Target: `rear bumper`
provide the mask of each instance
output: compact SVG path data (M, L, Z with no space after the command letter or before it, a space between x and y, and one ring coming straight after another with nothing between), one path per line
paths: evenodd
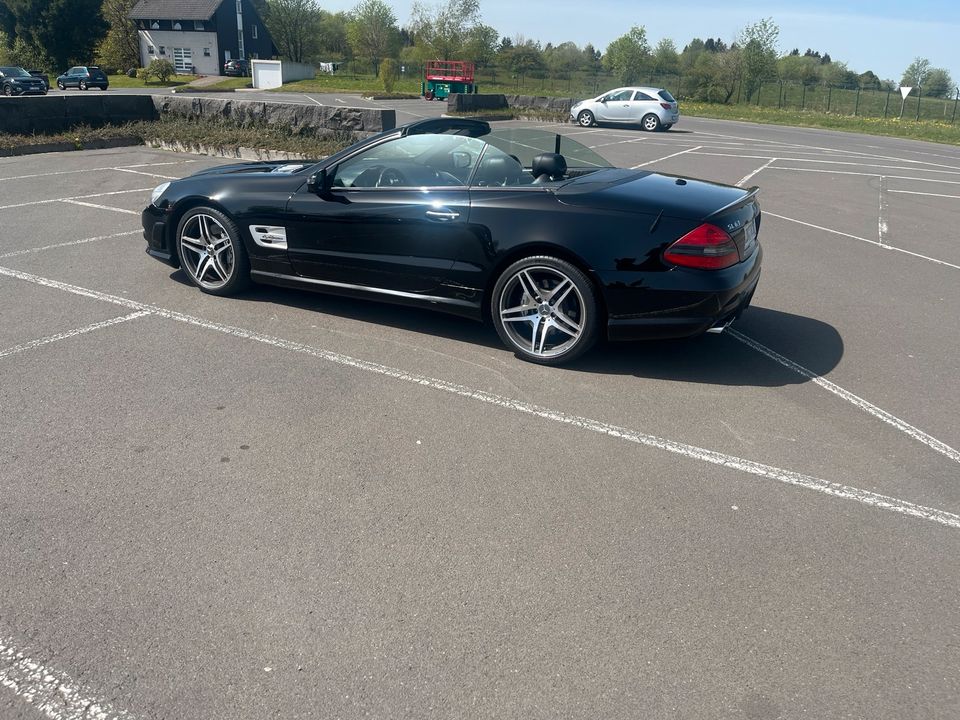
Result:
M722 328L734 321L750 304L760 277L762 251L759 247L753 256L744 262L722 271L691 271L679 268L654 275L644 273L642 278L632 272L632 282L624 282L626 273L618 272L597 274L604 286L604 294L608 310L607 336L612 341L679 338L699 335L713 328Z

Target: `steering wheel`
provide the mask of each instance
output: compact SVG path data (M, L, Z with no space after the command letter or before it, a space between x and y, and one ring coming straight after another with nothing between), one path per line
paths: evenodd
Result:
M406 178L397 169L387 167L383 169L380 173L376 183L376 187L388 187L406 185L407 183Z

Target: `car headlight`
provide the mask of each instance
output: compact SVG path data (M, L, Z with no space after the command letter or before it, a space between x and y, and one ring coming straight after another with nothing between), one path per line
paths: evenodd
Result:
M171 183L169 182L164 182L156 187L152 192L151 197L151 204L156 205L158 201L165 191L167 190Z

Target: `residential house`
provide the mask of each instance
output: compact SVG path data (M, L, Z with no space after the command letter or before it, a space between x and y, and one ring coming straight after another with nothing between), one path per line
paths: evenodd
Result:
M139 0L128 14L138 28L141 62L144 67L157 58L170 60L175 66L177 73L209 75L222 74L224 62L231 59L274 58L278 53L270 35L250 0Z

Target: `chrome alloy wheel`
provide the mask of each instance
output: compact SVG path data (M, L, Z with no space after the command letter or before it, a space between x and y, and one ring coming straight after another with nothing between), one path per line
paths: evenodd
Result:
M182 261L185 268L199 285L206 289L215 290L223 287L230 279L234 271L236 257L233 241L227 231L219 221L210 215L201 213L191 217L182 228L179 240Z
M499 315L506 333L511 342L525 352L541 358L550 358L567 354L582 338L587 321L584 299L578 287L567 275L554 268L543 266L532 266L520 270L505 283L499 299Z

